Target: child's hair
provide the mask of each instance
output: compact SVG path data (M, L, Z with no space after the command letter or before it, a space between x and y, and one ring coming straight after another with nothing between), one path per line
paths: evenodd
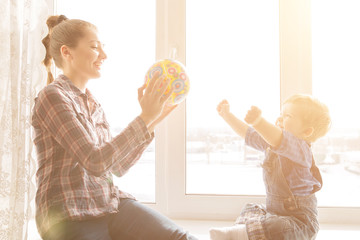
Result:
M46 54L43 63L47 69L48 75L47 83L50 84L54 79L51 70L51 60L53 60L55 64L58 68L62 68L63 66L61 54L60 49L63 45L70 47L76 47L79 40L84 36L87 29L92 29L97 30L95 25L85 21L77 19L69 19L63 15L58 15L54 16L51 16L48 18L46 23L49 29L48 34L42 41L42 42L46 49Z
M323 136L329 131L331 124L331 120L328 107L317 99L312 96L304 94L296 94L286 99L284 104L288 103L295 104L303 108L302 117L303 123L308 127L313 127L313 134L306 139L304 139L310 142L314 142L318 139Z

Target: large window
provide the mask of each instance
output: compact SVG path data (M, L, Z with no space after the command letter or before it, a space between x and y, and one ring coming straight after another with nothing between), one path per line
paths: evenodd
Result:
M324 0L312 1L312 38L313 94L323 100L328 105L332 118L332 128L328 135L317 143L314 147L316 159L323 176L324 186L318 196L320 206L360 206L360 114L356 106L360 101L359 89L360 73L360 17L359 13L360 5L359 1L353 0L330 1Z
M105 44L105 51L108 57L103 66L101 79L91 79L88 85L90 90L95 96L103 107L112 130L113 136L121 131L131 121L140 114L140 109L137 98L137 89L144 83L144 79L147 69L152 65L155 60L155 2L146 0L140 1L118 1L104 0L99 3L99 1L79 0L75 1L71 0L56 1L55 7L57 14L63 14L70 18L77 18L86 20L96 25L99 31L100 40ZM146 202L155 202L155 140L145 151L142 157L139 161L127 174L120 178L114 177L114 182L122 190L131 193L140 200Z
M242 120L252 104L260 107L268 120L275 122L280 110L279 13L279 1L273 0L243 1L235 0L215 1L199 0L197 1L188 1L186 5L186 63L191 81L191 91L187 99L186 120L187 132L186 152L186 194L216 194L261 195L265 194L260 163L263 158L263 154L245 146L242 138L236 135L217 113L216 108L218 103L223 99L227 99L230 104L230 111Z
M230 102L232 112L242 119L251 105L259 106L268 120L275 121L280 111L280 102L293 93L300 92L312 93L329 106L334 124L328 136L314 145L314 152L324 179L324 187L318 195L320 222L330 222L359 223L359 160L360 116L352 105L360 101L355 83L360 79L360 33L359 5L357 0L330 1L322 0L210 0L181 0L131 1L59 0L55 5L56 13L87 20L98 26L108 59L104 65L101 79L91 80L89 87L102 105L115 135L141 112L137 101L137 88L142 85L146 71L156 59L173 57L185 64L190 80L191 87L188 97L156 130L156 144L152 143L139 162L123 177L115 180L119 188L134 195L143 202L157 202L149 205L174 218L220 219L233 220L247 202L265 203L260 164L263 154L244 146L243 140L235 134L217 114L216 105L224 98Z

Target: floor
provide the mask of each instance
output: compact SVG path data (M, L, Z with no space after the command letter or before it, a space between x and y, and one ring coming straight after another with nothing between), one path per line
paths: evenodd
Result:
M316 240L360 240L360 225L349 226L335 225L322 225L317 237ZM219 221L199 221L179 220L175 220L175 222L194 235L200 240L210 240L208 230L213 227L225 227L233 225L233 222Z

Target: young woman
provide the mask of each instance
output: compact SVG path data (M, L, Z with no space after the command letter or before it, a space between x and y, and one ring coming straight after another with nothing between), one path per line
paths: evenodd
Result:
M48 85L41 91L36 99L33 111L32 124L35 131L34 141L37 151L38 170L37 168L36 221L39 232L43 239L83 239L95 240L122 239L196 239L184 231L169 219L139 203L129 194L121 191L113 184L112 175L121 176L136 163L146 148L153 139L155 126L167 116L175 107L166 107L165 103L171 93L164 96L167 84L160 84L165 80L157 74L150 82L148 88L144 85L138 89L138 98L142 111L119 135L112 137L103 111L100 105L86 87L87 82L91 79L100 77L101 66L106 57L102 43L98 38L96 26L83 20L69 19L61 15L48 17L49 35L42 40L46 48L44 63L48 71ZM54 80L50 70L52 59L58 68L64 72Z

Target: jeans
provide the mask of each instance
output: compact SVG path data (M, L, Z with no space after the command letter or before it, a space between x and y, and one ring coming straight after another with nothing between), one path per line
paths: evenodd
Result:
M121 199L119 206L119 211L116 213L105 215L107 216L81 221L64 221L52 227L43 239L45 240L128 240L142 239L151 240L188 240L196 240L196 238L186 232L169 219L157 212L132 199Z

